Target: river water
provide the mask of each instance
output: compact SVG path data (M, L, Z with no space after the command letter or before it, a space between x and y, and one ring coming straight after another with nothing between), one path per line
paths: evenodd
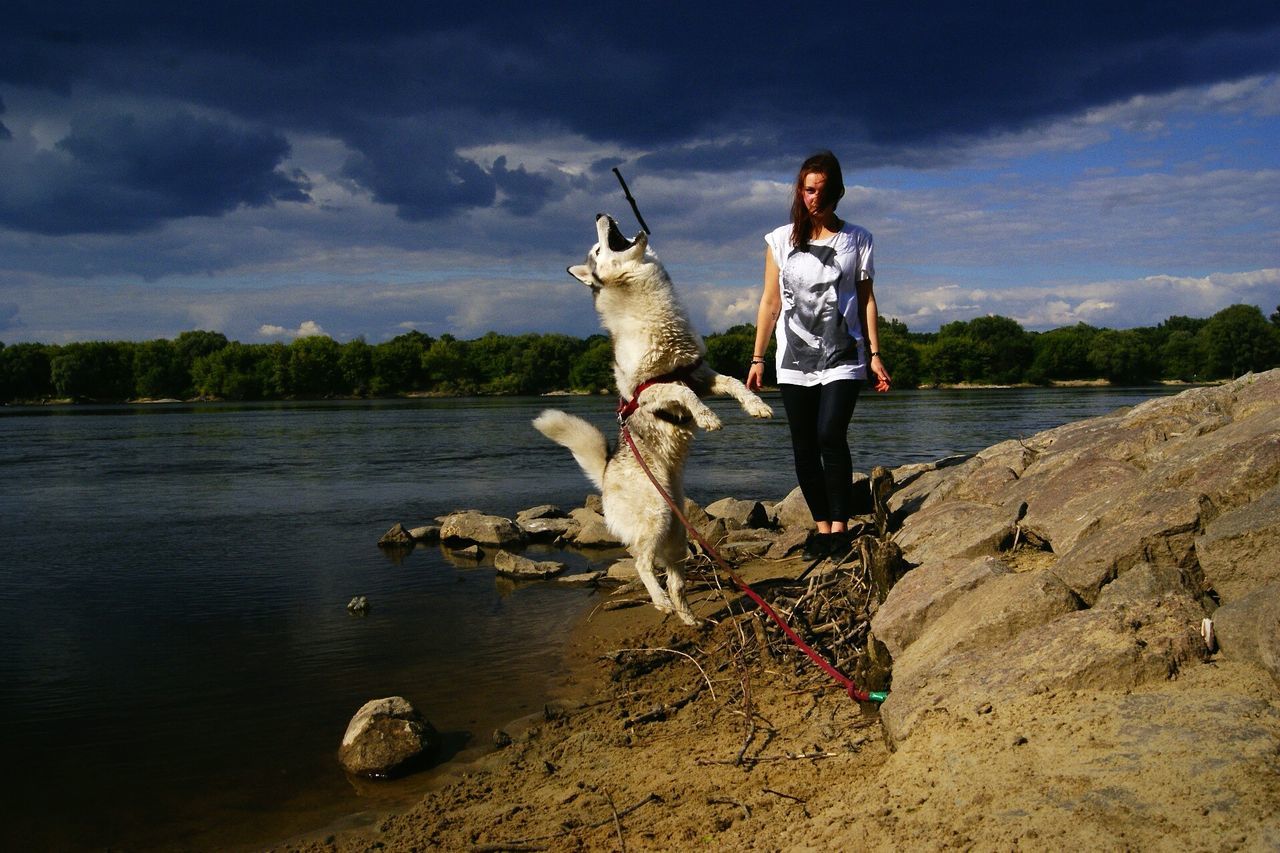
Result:
M490 567L455 563L438 547L420 547L397 562L374 546L395 521L413 526L460 507L507 515L539 503L579 506L590 487L567 452L538 435L528 424L547 405L581 414L615 436L610 402L604 398L562 397L285 403L0 408L0 754L5 756L6 813L0 829L3 849L205 849L259 845L324 826L345 814L402 805L422 790L421 778L378 784L348 781L334 757L346 722L365 700L398 693L411 699L445 736L445 756L482 747L495 727L540 708L550 681L561 675L564 628L599 602L592 591L502 581ZM863 396L850 433L856 470L934 459L1132 405L1167 388L925 391ZM785 418L754 422L727 400L713 400L726 429L697 437L686 474L686 493L702 504L726 496L776 501L794 486ZM617 552L575 553L542 549L537 559L561 559L573 573L608 566ZM348 614L344 605L356 593L368 596L372 610L362 618Z

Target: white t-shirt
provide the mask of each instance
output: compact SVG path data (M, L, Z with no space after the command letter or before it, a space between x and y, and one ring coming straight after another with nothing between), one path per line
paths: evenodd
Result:
M781 310L775 333L777 346L776 363L778 383L810 386L843 379L866 379L867 369L862 325L858 315L857 282L874 279L872 233L847 221L835 235L800 248L791 246L792 225L783 225L764 237L779 270Z

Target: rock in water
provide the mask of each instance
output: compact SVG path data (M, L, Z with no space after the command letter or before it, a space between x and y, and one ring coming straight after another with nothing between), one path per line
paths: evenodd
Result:
M411 548L414 544L414 539L406 528L400 523L396 523L378 541L378 546L384 548Z
M395 696L366 702L349 722L337 757L345 769L354 774L372 778L386 778L404 770L415 762L429 758L439 747L439 734L404 697Z
M367 612L369 608L369 604L366 596L358 595L352 598L347 605L348 611L354 614L363 614Z

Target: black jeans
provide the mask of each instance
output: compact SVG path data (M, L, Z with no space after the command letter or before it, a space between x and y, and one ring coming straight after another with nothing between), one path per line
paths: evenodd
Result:
M839 380L822 385L806 386L783 384L779 386L788 418L793 448L796 474L804 497L815 521L848 522L852 503L852 467L847 432L862 385L862 380Z

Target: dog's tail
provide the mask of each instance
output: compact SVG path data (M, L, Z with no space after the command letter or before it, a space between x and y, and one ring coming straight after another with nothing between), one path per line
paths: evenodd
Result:
M601 431L583 419L558 410L547 409L543 411L533 422L533 426L550 439L568 448L580 466L597 488L603 490L603 478L608 456L608 447L605 437Z

